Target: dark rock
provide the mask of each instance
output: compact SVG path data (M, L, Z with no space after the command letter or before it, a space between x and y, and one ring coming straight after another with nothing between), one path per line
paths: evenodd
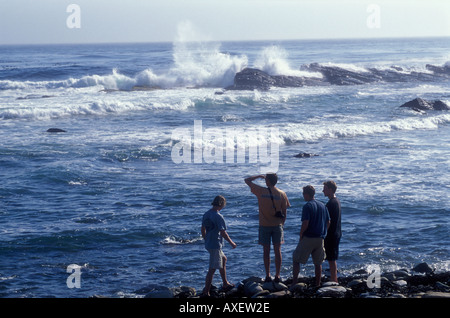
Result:
M51 128L47 130L47 132L52 133L61 133L66 132L65 130L57 128Z
M433 270L428 264L424 262L425 263L420 263L415 266L412 270L416 272L425 273L429 273L433 272Z
M305 65L301 68L304 70L314 72L319 72L325 77L326 81L334 85L356 85L375 82L381 81L382 77L372 73L373 72L356 72L333 66L324 66L317 63L313 63L308 65Z
M257 69L251 68L245 68L245 69L237 73L234 78L234 85L226 88L229 90L267 90L271 88L275 84L275 80L267 73Z
M29 95L28 95L24 97L18 97L17 100L23 100L36 99L40 99L55 97L54 95L41 95L31 94Z
M300 69L307 72L320 73L323 77L301 76L271 75L261 70L253 68L247 68L235 74L234 84L226 88L228 90L268 90L272 87L292 87L315 86L338 85L358 85L377 82L411 82L424 81L428 82L441 80L450 76L450 62L442 66L426 65L427 70L432 72L409 71L397 66L393 66L385 69L369 68L362 71L356 71L350 70L337 66L322 65L318 63L312 63L310 64L302 65Z
M426 68L436 74L450 75L450 65L448 62L443 66L438 66L427 64L426 63Z
M322 287L317 290L317 293L319 297L325 297L340 298L344 297L347 292L347 290L345 287L341 286L324 286L326 287Z
M244 282L244 293L247 297L251 297L256 294L261 292L265 289L263 289L259 280L256 280L251 278Z
M237 73L234 78L234 84L226 88L228 90L268 90L272 87L280 87L284 88L289 87L301 87L307 85L309 86L326 85L323 81L323 79L310 77L291 76L283 75L275 75L273 76L261 70L253 68L245 68L245 69Z
M316 156L320 156L319 155L311 153L300 153L296 155L293 156L296 158L308 158Z
M412 109L416 111L437 110L450 110L450 106L449 106L445 103L439 100L433 101L428 101L421 98L415 98L415 99L408 102L400 106L401 107L406 107Z
M450 293L446 292L440 292L428 291L421 297L424 298L450 298Z
M355 275L367 275L368 273L369 272L365 269L360 269L356 271L352 274Z

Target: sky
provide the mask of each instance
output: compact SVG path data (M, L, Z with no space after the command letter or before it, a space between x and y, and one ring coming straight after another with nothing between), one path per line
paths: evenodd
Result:
M227 41L317 39L411 37L450 36L450 1L446 0L119 0L0 0L0 44L99 43L134 42L171 42L176 40L180 25L189 25L197 30L196 35L201 34L204 39L191 39L196 40Z

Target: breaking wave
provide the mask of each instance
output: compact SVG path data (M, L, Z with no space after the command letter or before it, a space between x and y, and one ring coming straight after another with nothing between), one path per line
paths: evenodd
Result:
M399 119L383 122L375 122L371 123L363 122L357 124L353 123L346 123L321 125L313 124L287 124L285 129L281 132L283 140L287 143L314 142L323 139L346 138L387 133L392 131L411 130L430 130L437 129L442 125L450 124L450 114L439 115L426 117L408 118Z

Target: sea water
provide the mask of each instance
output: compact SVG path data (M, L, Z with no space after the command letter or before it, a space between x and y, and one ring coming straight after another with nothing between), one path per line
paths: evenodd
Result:
M416 112L398 106L417 97L450 103L449 79L444 77L412 81L380 82L358 85L307 86L294 88L273 88L267 91L224 91L233 81L234 75L246 67L255 67L272 75L321 76L301 69L311 62L363 73L370 68L385 69L395 66L399 73L428 72L426 64L442 66L450 60L450 38L445 38L415 39L225 42L221 43L177 40L173 43L0 46L0 296L5 297L88 297L97 294L115 297L136 297L135 291L150 284L172 287L187 285L201 290L208 265L208 256L200 233L201 219L215 196L220 194L226 197L227 205L223 212L230 236L238 244L235 250L225 243L229 280L235 283L250 276L265 276L261 246L257 245L258 221L257 203L243 179L275 168L279 176L279 187L287 193L291 204L285 226L282 277L289 278L292 272L292 252L298 241L303 200L301 193L303 186L310 184L316 188L316 198L323 202L322 182L331 179L336 181L342 206L342 235L338 265L340 276L350 275L358 269L379 266L382 271L411 267L425 261L439 271L449 270L450 113L445 111ZM245 144L220 142L219 137L238 130L249 136ZM314 269L310 262L300 270L303 276L313 276ZM263 161L259 151L264 148L272 156ZM48 128L64 129L66 133L47 133ZM307 158L294 157L303 152L318 155ZM185 153L174 151L177 146L186 145ZM191 160L175 160L182 155L192 155ZM257 155L251 161L252 146ZM221 285L217 274L215 285Z

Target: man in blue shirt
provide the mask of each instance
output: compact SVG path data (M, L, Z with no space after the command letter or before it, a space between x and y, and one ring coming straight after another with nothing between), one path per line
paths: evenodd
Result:
M209 296L209 293L215 271L218 269L222 278L224 292L235 286L228 282L226 275L226 263L227 259L222 250L223 244L223 239L229 242L234 249L237 245L230 238L226 230L227 229L225 221L223 217L219 212L221 210L226 206L226 199L222 196L217 196L212 203L212 208L203 215L202 222L201 232L205 242L205 247L210 254L209 269L205 281L205 287L203 291L203 296Z
M324 240L327 234L327 230L330 224L330 218L329 213L324 204L315 200L315 190L313 186L309 185L303 188L303 197L307 202L304 206L302 212L302 223L300 231L300 240L293 254L293 285L297 284L297 280L300 269L300 263L305 265L310 255L311 255L315 268L315 276L316 286L320 286L322 270L322 263L325 257Z

